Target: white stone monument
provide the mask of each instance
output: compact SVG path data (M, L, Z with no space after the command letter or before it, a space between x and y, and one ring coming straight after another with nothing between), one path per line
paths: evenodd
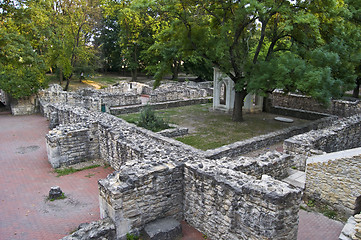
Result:
M228 76L220 71L218 68L214 68L214 80L213 87L214 85L213 94L213 110L220 110L224 111L229 112L233 111L235 95L234 84L233 80ZM245 98L244 102L243 111L246 112L261 112L263 107L263 97L253 94L248 94Z

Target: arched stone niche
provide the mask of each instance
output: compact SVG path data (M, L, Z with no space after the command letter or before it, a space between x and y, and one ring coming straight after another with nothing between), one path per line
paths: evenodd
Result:
M214 85L213 94L213 110L220 110L228 112L232 111L234 106L235 93L234 86L234 82L225 74L221 72L218 68L214 68L214 80L213 87ZM245 99L243 109L244 112L258 112L262 111L263 103L263 97L252 94L248 94Z

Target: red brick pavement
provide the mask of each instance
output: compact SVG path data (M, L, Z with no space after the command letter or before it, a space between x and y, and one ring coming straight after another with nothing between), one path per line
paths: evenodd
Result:
M344 225L344 224L338 221L332 220L326 217L319 213L311 212L307 212L303 210L300 210L299 213L298 240L338 240L338 238Z
M57 177L47 160L44 137L48 130L46 119L39 115L23 116L15 116L0 114L0 224L0 240L21 239L30 240L34 239L45 240L59 239L76 229L80 223L93 221L99 219L98 195L97 180L105 177L113 170L100 167L79 172L65 176ZM319 214L305 212L300 210L300 221L298 235L298 240L337 240L343 225L338 222L330 220ZM59 185L69 198L52 202L46 201L50 186ZM182 240L203 240L202 234L182 222L184 236Z
M36 239L48 240L61 238L74 229L81 223L99 219L98 194L97 180L106 177L112 170L101 167L87 170L61 177L57 177L47 160L44 136L48 131L46 119L39 115L23 116L0 115L0 216L0 240L21 239L31 240ZM52 202L45 201L51 186L59 185L68 198Z

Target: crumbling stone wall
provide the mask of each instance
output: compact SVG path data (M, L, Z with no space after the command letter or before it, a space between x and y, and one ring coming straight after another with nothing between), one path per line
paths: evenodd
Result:
M176 106L188 105L191 104L193 99L197 100L202 99L203 103L208 101L209 95L204 83L199 85L195 83L191 84L178 83L164 84L154 90L149 86L145 84L121 82L116 86L110 87L100 90L96 90L89 88L84 88L74 92L67 92L62 90L61 86L56 84L52 85L47 89L40 92L41 112L45 115L51 114L45 111L43 106L50 103L60 103L83 107L92 111L102 111L109 112L114 110L110 109L121 106L129 106L136 105L138 110L141 108L141 95L145 92L149 95L149 99L152 104L161 102L165 102L164 107L170 106L176 104ZM117 112L112 112L112 114L120 114ZM174 103L174 101L180 101L180 103ZM186 101L183 104L182 101Z
M297 214L299 207L301 191L269 177L260 179L244 174L240 162L230 160L225 164L217 164L215 160L207 160L202 152L179 142L137 127L111 115L99 112L92 112L83 108L58 104L50 104L46 106L49 118L56 117L56 124L81 124L92 123L99 136L99 146L100 156L108 161L117 171L99 182L101 214L104 217L108 216L115 222L117 238L124 239L127 232L137 233L148 223L158 218L172 216L178 219L183 218L212 239L258 239L262 238L281 239L295 239L297 234ZM260 163L256 176L264 172ZM216 228L217 223L220 227Z
M154 109L164 109L178 107L186 106L190 105L203 104L209 103L211 100L210 96L205 98L191 99L181 100L171 101L156 103L149 103L150 106ZM110 114L115 115L125 114L137 112L141 111L144 106L145 105L135 105L131 106L113 107L110 108Z
M69 165L93 159L96 159L100 157L99 148L99 142L97 128L96 124L90 124L84 125L82 122L77 124L67 125L66 126L58 127L50 131L46 136L46 142L48 157L48 159L54 169L63 166L69 166Z
M143 164L135 161L133 162L128 162L117 171L112 174L105 179L99 181L100 197L100 205L101 217L110 217L114 222L116 226L116 233L118 238L121 239L125 237L127 233L139 234L146 224L160 218L167 216L171 216L178 220L183 220L183 169L179 164L178 166L168 162L160 163L156 165Z
M9 96L6 92L1 89L0 90L0 102L1 102L6 106L8 106L10 102L10 100Z
M36 95L32 95L32 96L16 99L10 97L10 106L12 114L16 116L17 115L28 115L33 114L39 112L39 103Z
M356 204L356 200L361 194L360 182L361 170L361 147L357 151L353 150L351 154L344 153L337 156L333 154L313 157L307 161L306 172L306 186L305 193L307 197L325 203L335 209L342 213L347 217L352 216L355 212Z
M281 130L258 136L242 141L237 142L214 149L208 150L207 149L206 154L207 158L214 159L225 157L233 157L259 149L268 146L278 143L295 135L303 133L308 136L308 133L305 133L313 129L317 129L326 127L331 125L335 118L334 116L329 116L300 126L295 126L291 127Z
M326 108L323 105L312 98L307 96L295 94L285 94L281 91L274 91L272 94L272 105L275 106L305 110L330 114L335 115L342 117L348 117L356 114L361 113L361 101L359 100L352 101L340 100L332 100L330 106Z
M298 213L301 193L298 189L291 188L286 184L265 176L260 180L237 171L215 164L211 160L201 162L201 165L197 163L191 164L187 163L184 172L184 216L185 220L212 239L232 240L245 239L297 239L297 234Z
M321 151L328 152L328 153L333 152L359 147L361 146L361 113L347 118L341 119L335 122L329 127L317 130L313 130L309 132L302 134L294 136L284 141L284 150L287 152L297 153L305 155L311 155Z
M154 103L157 102L164 102L185 99L189 99L202 98L209 97L207 90L204 87L203 89L204 85L200 85L196 83L190 82L192 83L169 83L161 85L157 88L150 92L148 95L150 95L150 102Z
M226 165L230 168L234 170L239 171L248 175L256 177L257 179L261 179L262 176L266 174L276 179L282 179L288 176L288 168L291 167L292 160L293 156L283 154L276 151L268 152L255 158L247 157L237 157L233 158L225 157L218 160L216 162L221 165Z

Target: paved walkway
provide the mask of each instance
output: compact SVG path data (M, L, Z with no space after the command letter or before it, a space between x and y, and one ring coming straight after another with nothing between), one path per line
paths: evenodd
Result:
M6 114L0 114L0 219L0 240L14 240L18 239L27 240L53 240L61 238L77 228L80 223L93 221L99 219L98 194L97 180L106 177L112 170L101 167L87 170L61 177L57 177L47 160L44 137L48 130L46 119L39 115L23 116L13 116ZM301 210L298 236L298 240L337 240L343 224L329 219L319 214L305 212ZM56 185L60 186L68 198L64 200L51 202L46 200L50 187ZM199 240L204 239L201 234L187 225L183 225L185 235L182 240Z
M39 115L17 117L9 115L0 115L0 222L0 240L10 240L20 239L25 240L40 239L49 240L61 238L74 230L80 223L92 221L99 219L98 194L97 180L107 176L112 170L100 167L75 173L67 176L57 177L47 160L44 135L48 132L47 120ZM59 185L68 198L64 200L51 202L46 200L50 187Z

